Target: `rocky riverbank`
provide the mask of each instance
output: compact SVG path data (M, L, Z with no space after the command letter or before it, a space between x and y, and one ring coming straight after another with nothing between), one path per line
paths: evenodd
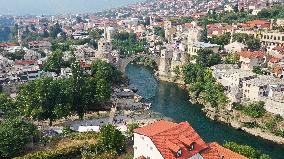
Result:
M223 109L217 110L213 108L209 105L203 103L204 108L202 108L203 112L205 112L207 117L208 117L213 120L225 123L231 126L236 129L241 130L253 135L279 144L284 144L284 138L280 136L277 136L269 131L259 127L254 127L246 126L246 123L251 123L256 121L256 119L254 119L245 115L239 111L237 110L233 110Z
M196 103L201 105L203 106L202 111L207 114L205 115L208 117L212 120L218 121L227 124L236 129L241 130L258 137L280 144L284 144L284 138L280 136L278 136L262 128L256 127L252 127L246 126L246 123L252 123L252 121L256 122L256 119L254 119L245 115L239 111L237 110L232 109L228 107L225 109L217 110L213 108L208 104L204 103L201 101L191 101L192 103ZM176 78L177 77L161 76L157 76L160 81L163 81L175 83L182 87L186 89L186 87L183 81Z

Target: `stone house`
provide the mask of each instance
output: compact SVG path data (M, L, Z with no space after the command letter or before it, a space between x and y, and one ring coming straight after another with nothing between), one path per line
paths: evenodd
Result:
M249 51L244 51L239 53L240 56L241 68L245 70L253 70L254 67L262 67L260 68L266 67L268 59L267 59L268 57L266 53L258 51L253 52Z
M134 159L191 159L248 159L243 156L233 152L221 146L217 142L209 143L205 143L195 130L191 126L188 122L175 123L163 120L156 122L134 130L134 146L133 144L134 152Z

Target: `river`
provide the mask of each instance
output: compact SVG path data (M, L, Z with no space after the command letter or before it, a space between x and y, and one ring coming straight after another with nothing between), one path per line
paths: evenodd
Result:
M133 64L129 64L126 69L126 74L130 81L130 85L135 87L139 90L138 93L139 94L152 103L151 111L160 115L165 118L170 119L176 122L188 121L192 126L206 142L211 142L216 141L222 144L228 141L233 141L240 144L244 144L249 145L265 153L270 155L274 159L284 159L284 146L273 143L251 135L239 130L236 130L229 126L225 124L219 122L213 121L206 117L205 113L203 113L200 106L194 105L188 101L188 95L186 90L179 88L176 84L165 82L156 81L154 76L151 71L141 66Z

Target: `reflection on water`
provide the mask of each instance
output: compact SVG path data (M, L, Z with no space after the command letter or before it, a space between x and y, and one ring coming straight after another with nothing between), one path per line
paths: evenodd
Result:
M148 70L141 66L131 64L126 67L126 73L130 81L130 85L135 87L140 90L137 92L153 104L151 109L153 112L177 122L188 121L193 127L202 137L206 142L216 141L220 143L224 143L226 141L234 141L241 144L245 144L250 145L272 156L273 159L284 159L284 146L275 144L262 139L234 129L224 124L210 120L205 115L201 110L201 106L191 104L188 100L188 95L186 91L180 88L176 85L171 83L163 82L157 82L154 77L152 73Z

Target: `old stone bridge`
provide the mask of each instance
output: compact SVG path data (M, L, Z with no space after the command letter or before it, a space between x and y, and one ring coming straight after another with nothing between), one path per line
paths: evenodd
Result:
M143 53L137 53L139 54L132 55L132 56L120 59L119 70L123 73L125 73L125 70L127 66L130 62L132 62L136 59L140 57L146 57L150 58L155 61L158 66L159 64L159 56L157 55L151 55Z

